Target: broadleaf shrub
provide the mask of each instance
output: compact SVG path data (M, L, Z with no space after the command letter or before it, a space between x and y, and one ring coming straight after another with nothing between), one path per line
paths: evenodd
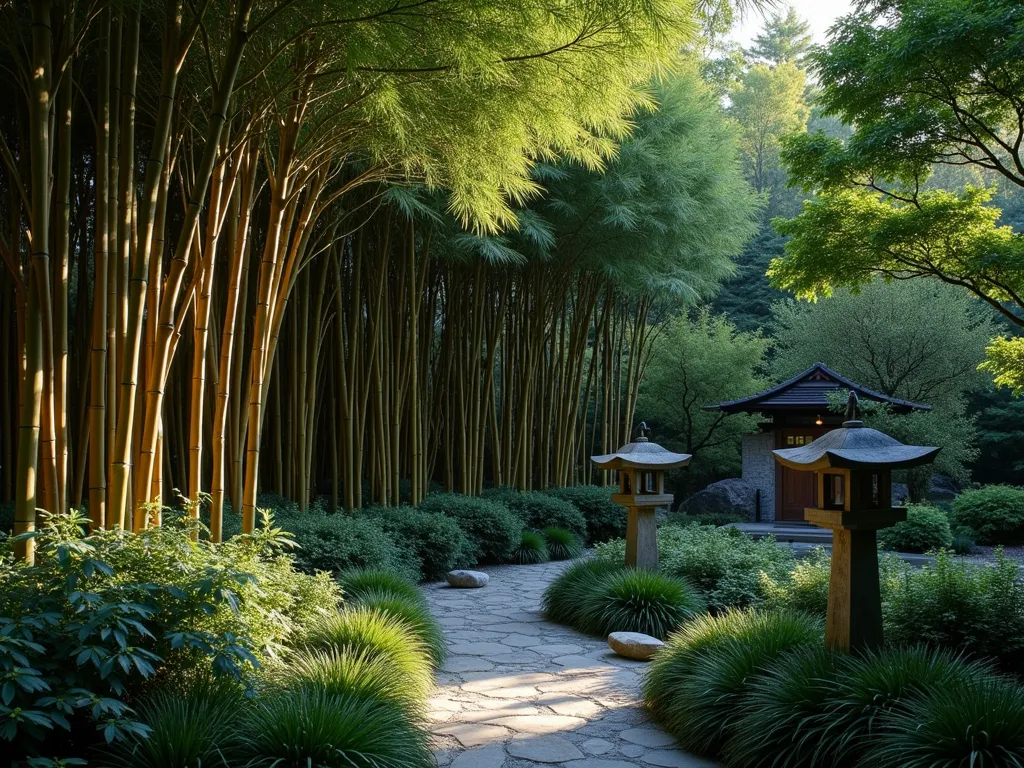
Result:
M456 521L462 530L474 545L474 559L484 563L498 563L506 561L519 541L523 525L521 519L502 504L491 499L468 496L452 493L428 494L417 508L424 512L444 514Z
M940 551L933 562L918 569L904 569L890 574L883 582L883 613L887 641L896 644L926 643L955 650L965 649L980 656L994 658L1007 669L1024 672L1024 588L1018 565L997 551L995 564L987 565L959 561Z
M475 546L455 520L442 514L433 513L411 507L398 507L373 507L363 510L362 514L376 522L393 540L403 542L414 551L419 561L423 579L430 581L440 580L451 570L473 565L475 561Z
M548 493L540 492L522 492L506 488L500 488L490 491L490 497L501 502L522 520L525 527L533 529L540 529L551 526L565 528L582 537L587 536L587 522L582 512L569 502Z
M956 498L953 505L953 516L957 526L966 526L973 530L978 543L989 545L1024 543L1024 488L1001 485L990 485L979 489L966 490Z
M610 498L615 489L610 486L579 485L575 486L549 489L543 493L570 503L581 512L586 522L586 542L591 545L600 542L605 542L618 537L624 537L626 532L627 513L625 509Z
M295 565L308 572L324 571L336 573L354 568L370 568L388 570L403 574L416 581L420 580L419 560L411 551L403 547L372 519L352 516L342 513L324 514L312 510L281 519L279 523L291 533L298 547L295 552Z
M762 573L773 581L784 580L795 565L795 558L788 549L777 546L772 536L756 542L735 528L715 528L691 524L687 526L665 525L658 529L659 554L662 573L683 578L700 590L712 610L719 611L729 608L757 604L765 598ZM596 557L613 562L624 562L625 540L619 539L596 546Z
M36 536L37 556L33 567L14 559L10 540L0 542L0 669L6 683L0 703L1 738L14 743L16 752L30 752L55 730L68 731L71 744L145 737L149 729L127 705L158 680L173 680L204 674L246 680L256 671L263 656L280 651L290 639L335 610L341 594L327 574L307 575L296 571L282 550L287 540L280 530L267 525L217 546L191 537L199 529L188 519L135 533L103 531L85 535L85 519L76 513L47 517Z
M907 519L887 528L881 529L878 533L878 542L885 549L898 552L919 553L951 547L953 539L948 516L943 510L934 507L922 505L912 505L908 508Z

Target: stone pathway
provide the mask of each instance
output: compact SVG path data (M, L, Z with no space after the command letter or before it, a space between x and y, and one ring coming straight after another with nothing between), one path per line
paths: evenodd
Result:
M453 589L442 583L426 587L425 594L448 639L449 658L437 677L438 686L429 704L437 763L444 768L517 768L563 766L567 768L711 768L715 764L675 749L672 738L648 720L641 704L640 683L644 663L618 658L602 641L545 620L540 612L541 596L547 584L565 568L567 563L551 563L529 566L504 566L484 569L491 576L489 585L480 589Z

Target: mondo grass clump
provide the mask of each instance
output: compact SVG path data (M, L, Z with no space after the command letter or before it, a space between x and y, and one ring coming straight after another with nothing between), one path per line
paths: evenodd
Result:
M427 768L435 764L428 745L429 735L402 707L376 700L306 688L268 696L256 702L244 721L238 755L240 765L269 766L276 768L307 768L314 765L323 768Z
M823 706L834 688L836 679L850 657L822 647L802 647L784 654L765 674L753 677L747 694L740 702L732 734L726 743L725 756L728 765L735 768L772 768L779 766L798 768L839 764L829 741L821 738L831 721Z
M302 639L301 647L308 651L335 649L346 654L365 654L372 658L383 658L403 674L405 683L415 695L425 698L433 684L431 659L428 647L413 630L399 617L380 609L356 605L326 618L309 629Z
M938 766L970 766L977 768L1024 767L1024 689L1014 681L992 677L956 681L950 685L927 689L907 700L903 707L889 711L880 719L876 735L871 741L860 763L863 768L932 768Z
M665 648L656 655L649 669L644 688L645 701L655 717L686 749L708 755L717 754L735 727L738 717L737 705L748 691L754 676L767 670L772 663L788 651L823 644L823 627L819 619L796 611L727 611L719 616L704 615L691 620L669 638Z
M520 543L511 553L510 560L515 563L522 564L536 564L548 561L548 552L546 540L542 533L528 529L522 531Z
M357 603L368 592L376 595L387 594L415 603L424 603L424 599L418 587L407 578L395 572L382 569L364 569L352 568L336 574L336 581L342 589L344 600Z
M570 560L580 556L583 551L583 544L577 535L568 529L551 526L543 529L543 536L546 541L547 553L551 560Z
M652 572L627 568L613 572L594 582L583 598L578 629L593 635L604 636L617 631L638 632L663 639L687 620L705 610L705 604L697 591L683 579Z
M241 687L230 679L203 677L174 687L153 692L145 696L135 707L137 719L149 727L148 735L131 730L104 750L101 764L115 768L180 768L184 766L218 765L221 754L232 752L237 746L237 733L245 701Z
M541 606L545 615L552 620L579 629L582 625L582 616L584 600L596 583L609 575L623 570L623 565L603 560L589 559L572 564L548 585L543 596Z

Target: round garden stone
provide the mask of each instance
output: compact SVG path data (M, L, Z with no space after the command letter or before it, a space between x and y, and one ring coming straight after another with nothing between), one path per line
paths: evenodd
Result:
M609 647L617 654L626 658L644 661L648 660L665 645L661 640L645 634L633 632L614 632L609 635L607 639Z
M452 570L447 575L447 580L450 586L457 588L480 588L486 586L489 581L489 577L486 573L469 570Z

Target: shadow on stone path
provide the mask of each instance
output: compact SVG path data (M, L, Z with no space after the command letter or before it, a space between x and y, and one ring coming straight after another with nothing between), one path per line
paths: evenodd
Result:
M675 749L672 738L648 721L639 697L643 664L615 656L602 641L545 620L539 611L543 589L568 564L549 563L530 566L504 566L484 569L490 576L490 585L481 589L453 589L442 583L424 588L430 607L445 630L450 656L437 677L438 686L428 705L438 765L447 768L525 768L533 766L564 766L568 768L708 768L715 764Z

